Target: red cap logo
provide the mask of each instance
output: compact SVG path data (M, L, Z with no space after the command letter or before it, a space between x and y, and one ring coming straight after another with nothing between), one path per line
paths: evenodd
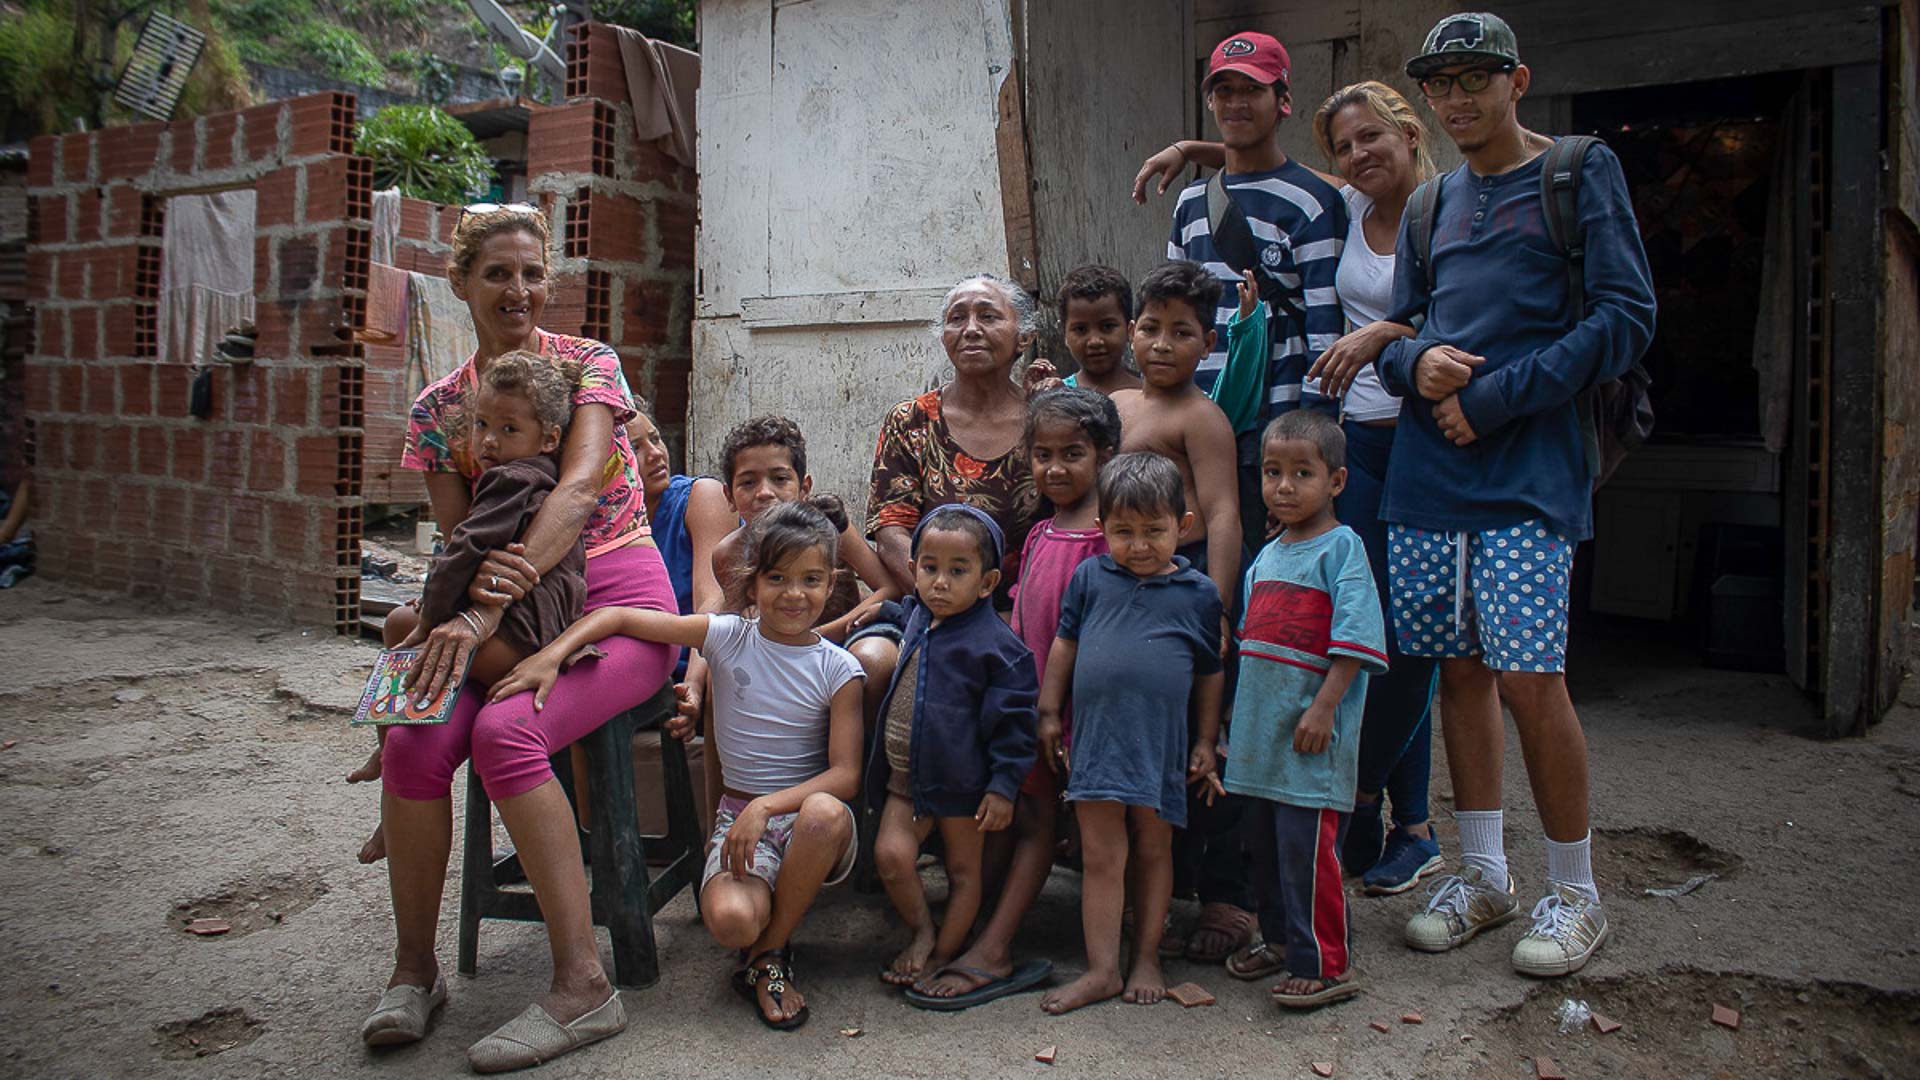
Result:
M1254 32L1244 32L1230 36L1219 44L1212 53L1203 91L1209 89L1216 76L1227 71L1237 72L1264 84L1286 86L1290 76L1290 58L1281 43L1270 35Z

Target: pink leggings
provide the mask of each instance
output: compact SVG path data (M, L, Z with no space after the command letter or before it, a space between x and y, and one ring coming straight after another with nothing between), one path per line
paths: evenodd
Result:
M488 705L483 688L468 683L448 724L389 727L383 754L382 772L385 789L402 798L426 801L448 798L454 773L470 754L490 799L497 801L526 793L552 778L549 758L621 712L651 697L665 684L678 652L678 648L617 636L600 643L607 657L583 662L559 676L541 712L534 712L531 691ZM647 544L634 544L587 560L585 610L611 606L634 607L673 612L677 610L670 580L657 548Z

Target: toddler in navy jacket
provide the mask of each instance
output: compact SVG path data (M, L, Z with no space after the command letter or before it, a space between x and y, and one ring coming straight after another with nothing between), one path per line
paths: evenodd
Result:
M982 850L985 834L1008 827L1014 800L1035 756L1037 679L1031 651L996 614L990 600L999 582L1005 542L1000 528L987 513L963 504L949 504L925 516L914 533L912 549L916 594L903 602L907 622L893 679L879 712L881 726L865 777L869 806L884 805L874 850L877 873L913 937L880 977L902 987L924 982L960 953L980 907ZM942 836L950 890L944 923L935 928L916 869L919 848L937 823Z

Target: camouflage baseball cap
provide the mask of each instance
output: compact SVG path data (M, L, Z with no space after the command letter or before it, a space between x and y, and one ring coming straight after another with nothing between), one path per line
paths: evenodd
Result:
M1422 52L1407 62L1406 71L1411 78L1422 79L1437 69L1451 65L1492 60L1511 66L1520 63L1515 34L1504 20L1492 13L1468 12L1446 16L1437 23L1426 37Z

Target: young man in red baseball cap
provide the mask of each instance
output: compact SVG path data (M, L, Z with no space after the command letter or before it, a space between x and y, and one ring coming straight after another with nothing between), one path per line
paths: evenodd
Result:
M1245 544L1255 550L1265 541L1266 513L1260 490L1260 432L1272 417L1307 403L1330 407L1325 398L1303 403L1303 380L1312 360L1333 344L1344 330L1344 316L1335 292L1335 277L1348 226L1346 205L1334 186L1283 153L1275 138L1279 124L1292 113L1290 58L1281 42L1264 33L1244 32L1225 37L1215 48L1201 89L1222 139L1225 192L1245 222L1234 239L1223 228L1221 245L1211 233L1206 180L1192 182L1177 197L1167 257L1198 262L1226 284L1214 322L1223 331L1235 317L1243 271L1252 270L1271 311L1264 405L1249 430L1237 433L1239 495ZM1186 955L1196 961L1219 961L1249 944L1253 923L1246 863L1238 842L1239 799L1229 795L1208 807L1195 800L1189 808L1189 827L1175 837L1176 892L1192 884L1202 903L1201 921L1187 940ZM1193 381L1209 390L1225 368L1227 335L1221 332L1216 350L1201 362Z

